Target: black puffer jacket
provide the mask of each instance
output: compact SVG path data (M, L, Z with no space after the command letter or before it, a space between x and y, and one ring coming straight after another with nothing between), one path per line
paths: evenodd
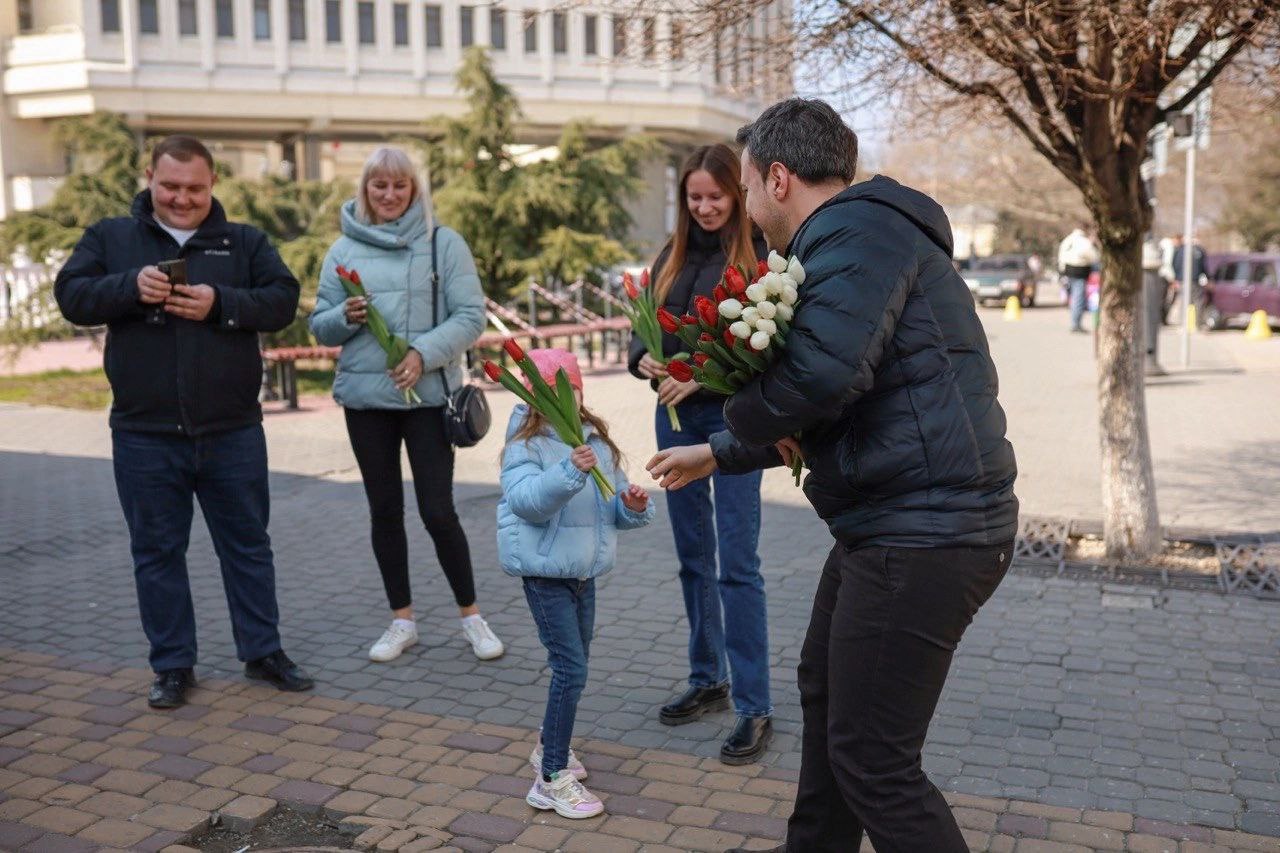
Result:
M691 224L690 240L686 250L686 260L664 301L664 307L674 315L679 316L692 312L696 296L711 297L713 289L721 280L728 261L719 232L707 232L695 222ZM629 351L629 370L638 378L644 378L639 371L639 363L646 351L640 339L633 334ZM684 349L684 345L676 336L663 333L663 350L666 357L672 356ZM724 396L700 389L686 400L700 402L722 402ZM652 270L652 277L655 282L667 262L669 247L659 254ZM755 248L758 259L766 259L768 254L763 238L755 240ZM658 382L651 381L656 391Z
M807 272L784 357L767 374L732 397L725 408L729 433L720 433L711 441L721 468L732 473L778 460L768 445L798 432L810 472L805 483L806 496L844 544L926 548L1000 544L1016 534L1018 504L1013 492L1016 470L1013 449L1005 437L1006 418L997 400L997 375L970 292L951 264L952 235L942 208L925 195L880 176L838 194L809 217L794 236L787 255L797 256Z
M262 232L248 225L230 223L216 199L209 215L182 248L155 220L149 190L136 196L131 216L103 220L89 227L56 277L55 294L63 315L77 325L108 325L105 367L113 393L110 421L111 428L197 436L259 423L262 417L258 396L263 371L257 332L280 330L294 320L300 286ZM204 323L164 314L161 326L146 323L147 307L139 301L136 280L141 267L180 257L186 259L188 283L211 285L217 293L213 309Z

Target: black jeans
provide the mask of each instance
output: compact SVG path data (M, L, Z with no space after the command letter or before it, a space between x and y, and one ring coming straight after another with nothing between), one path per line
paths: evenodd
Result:
M372 545L391 609L395 610L411 606L407 541L404 524L404 492L400 462L401 442L407 449L419 514L435 546L437 556L459 608L475 604L475 590L468 542L453 503L454 450L445 433L441 407L406 410L365 410L345 409L346 423L354 454L360 469L370 509Z
M831 552L820 579L798 671L803 717L802 761L795 809L788 826L788 853L833 853L857 850L864 830L879 853L962 853L968 849L945 800L921 769L921 750L955 650L967 626L1004 577L1012 552L1012 542L998 547L927 549L873 547L850 549L838 544Z

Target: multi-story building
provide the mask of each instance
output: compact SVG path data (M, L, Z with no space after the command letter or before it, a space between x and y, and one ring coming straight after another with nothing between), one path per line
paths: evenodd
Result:
M123 114L140 135L184 131L204 137L235 170L249 175L278 169L301 177L326 179L355 173L370 146L399 134L420 132L427 117L460 113L467 107L454 88L461 53L470 45L488 45L499 77L514 90L523 107L522 142L546 146L570 119L589 119L605 134L650 133L665 142L667 154L647 167L649 192L635 204L638 240L652 246L671 224L673 162L696 143L726 139L770 100L790 93L790 69L766 71L756 53L732 48L748 39L761 43L789 28L790 0L777 0L744 25L738 38L693 40L691 22L680 15L633 3L605 8L545 0L506 0L500 5L473 5L461 0L0 0L3 77L0 98L0 217L46 201L65 169L64 154L50 142L51 121L104 109Z

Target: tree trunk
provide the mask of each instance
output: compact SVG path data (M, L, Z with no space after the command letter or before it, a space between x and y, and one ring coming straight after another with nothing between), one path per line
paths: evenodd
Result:
M1141 252L1143 247L1140 227L1102 230L1102 288L1097 360L1105 547L1108 558L1141 560L1158 552L1162 541L1157 505L1145 403Z

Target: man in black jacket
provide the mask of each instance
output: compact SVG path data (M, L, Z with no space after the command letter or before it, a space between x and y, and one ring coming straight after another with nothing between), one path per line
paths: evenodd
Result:
M1016 530L1015 463L997 393L996 373L970 293L951 263L951 231L941 208L926 196L881 176L853 187L857 139L828 104L793 98L775 105L739 132L748 211L773 247L799 259L806 273L785 351L770 370L729 399L726 409L727 432L714 435L710 445L664 451L648 467L670 489L717 469L732 472L778 464L800 449L810 470L804 491L837 540L820 578L798 673L804 721L800 783L784 850L794 853L857 850L864 830L878 851L963 852L967 847L945 801L921 769L921 750L957 644L979 607L990 597L1007 570Z
M109 326L104 365L114 394L110 417L115 478L130 536L142 625L151 646L150 662L156 676L148 697L152 708L173 708L184 703L197 655L195 621L185 558L193 514L193 495L198 498L220 562L237 650L247 675L290 691L310 689L313 681L281 651L272 553L267 528L269 509L266 448L258 399L262 368L257 333L282 329L293 320L299 297L299 284L262 233L248 226L229 223L211 191L215 180L212 155L194 137L171 136L157 145L146 173L149 186L134 199L131 216L103 220L88 228L56 279L55 294L63 315L74 324ZM170 259L184 259L188 284L173 283L155 264Z

